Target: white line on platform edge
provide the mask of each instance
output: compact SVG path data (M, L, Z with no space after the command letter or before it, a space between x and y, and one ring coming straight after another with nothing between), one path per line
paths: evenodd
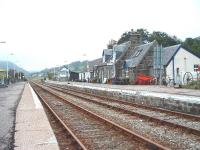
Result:
M36 109L43 109L43 108L36 94L33 90L29 83L28 84L30 89L33 97L33 99L35 106Z

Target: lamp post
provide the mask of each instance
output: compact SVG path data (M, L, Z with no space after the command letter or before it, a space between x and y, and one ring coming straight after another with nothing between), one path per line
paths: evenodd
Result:
M16 67L14 62L13 65L13 77L15 81L15 77L16 69L15 71ZM10 55L14 56L14 54L12 52Z
M19 79L21 80L22 79L22 75L21 68L19 68Z
M15 67L17 75L17 79L19 79L19 74L20 70L19 65L19 61L17 59L16 63L17 67L16 69Z
M21 80L21 76L20 67L20 62L18 62L18 67L19 65L18 72L18 80Z
M69 64L68 62L68 82L70 78L70 73Z
M54 68L54 80L55 78L55 66Z
M6 68L7 72L7 76L6 76L8 80L8 58L10 54L11 56L15 54L11 53L7 56L7 68L6 66L7 70Z

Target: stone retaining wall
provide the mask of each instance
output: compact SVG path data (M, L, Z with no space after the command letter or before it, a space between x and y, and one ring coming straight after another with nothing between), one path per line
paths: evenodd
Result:
M178 111L191 114L198 115L200 114L200 103L193 103L195 102L177 100L173 98L163 98L151 96L142 95L141 92L137 91L125 90L116 89L100 88L90 87L84 86L86 87L80 86L69 85L71 84L67 85L66 84L66 88L74 89L74 90L87 92L95 94L102 96L112 97L113 98L122 100L135 103L137 104L141 104L146 106L150 106L162 108L171 110Z

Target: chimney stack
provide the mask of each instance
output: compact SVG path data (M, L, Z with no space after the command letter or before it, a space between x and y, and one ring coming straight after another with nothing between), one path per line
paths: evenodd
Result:
M132 29L131 30L131 36L130 39L132 48L133 47L138 46L142 44L142 35L140 33L136 32Z

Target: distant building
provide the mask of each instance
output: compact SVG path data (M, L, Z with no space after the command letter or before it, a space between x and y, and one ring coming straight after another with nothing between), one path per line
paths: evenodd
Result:
M170 83L179 85L181 84L185 84L200 77L200 58L182 47L181 44L163 48L161 44L160 46L157 41L148 42L146 41L142 41L142 38L140 34L132 30L131 35L129 41L119 44L114 40L109 43L107 49L103 49L102 58L97 59L92 61L88 61L86 66L83 71L79 74L79 80L87 82L122 84L170 84ZM144 80L143 82L138 82L138 80Z
M134 84L135 79L137 75L137 74L142 73L146 75L153 76L155 76L154 65L155 58L154 56L154 52L158 47L158 43L155 41L145 44L142 43L142 38L140 34L136 32L132 31L130 41L122 43L122 44L115 45L114 44L113 49L104 49L102 55L102 63L99 65L97 67L96 73L98 77L98 82L103 83L110 82L113 80L121 80Z
M72 71L69 69L64 67L63 66L59 72L59 80L62 81L78 81L79 79L79 73Z
M102 60L102 58L99 58L91 61L87 61L86 67L84 68L82 72L79 73L79 79L80 81L91 82L95 82L96 80L96 76L98 76L94 73L96 73L95 69L96 71L96 66L100 64Z
M171 81L175 84L185 84L191 80L195 80L200 77L200 73L199 73L198 69L200 69L200 58L182 47L180 44L164 48L155 41L145 44L141 42L141 37L138 33L133 31L131 36L130 41L119 44L115 44L112 48L104 49L102 53L102 61L99 65L95 66L96 81L100 83L110 83L115 80L125 82L131 84L135 84L136 79L140 75L150 77L155 80L154 84L166 84Z
M153 42L145 44L140 45L133 48L126 57L126 58L123 63L123 66L121 66L121 77L124 79L129 79L130 84L131 83L134 83L136 78L138 74L142 74L147 76L151 76L157 78L161 77L160 76L160 72L161 74L163 73L162 69L164 68L159 66L162 64L157 64L156 62L158 59L158 57L156 57L156 53L159 52L159 48L160 48L157 42L155 41L153 41ZM160 70L161 68L161 72L156 71L159 69Z

